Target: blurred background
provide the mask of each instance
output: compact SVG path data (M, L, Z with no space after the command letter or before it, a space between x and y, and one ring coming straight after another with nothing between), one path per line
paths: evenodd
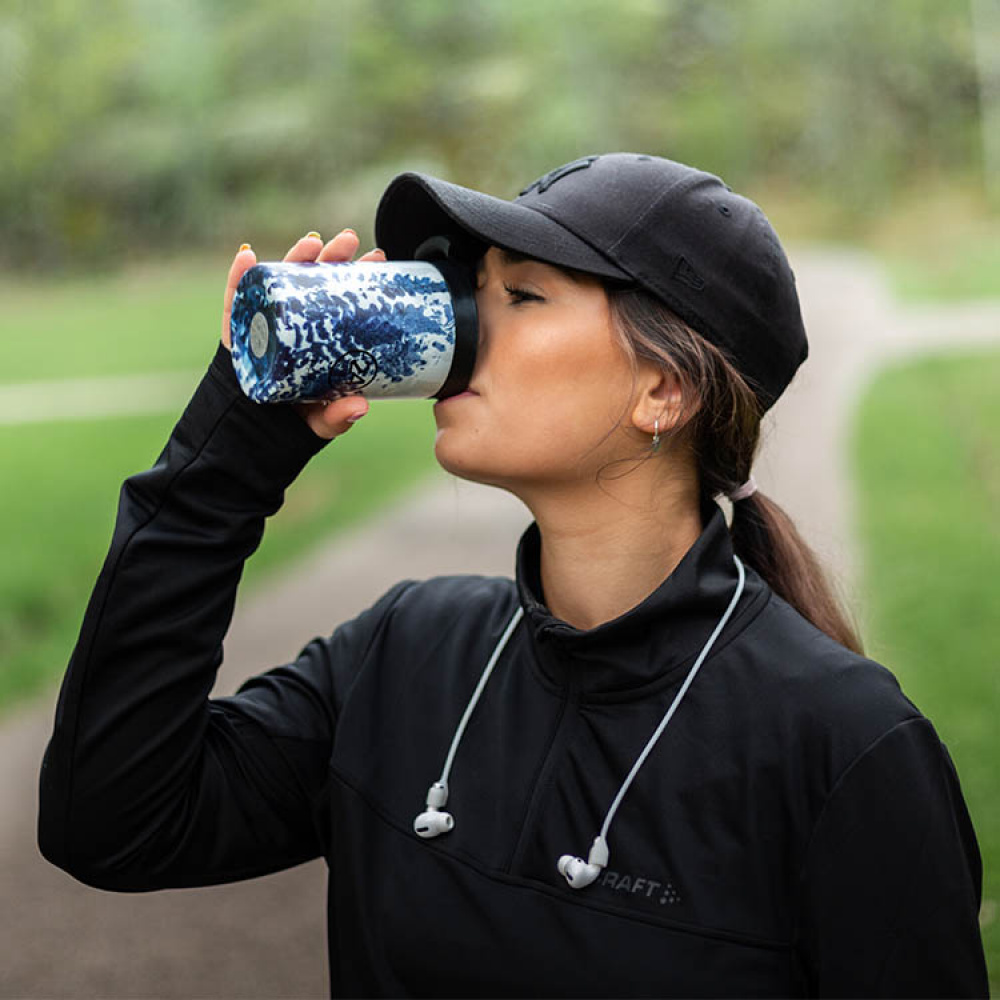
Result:
M996 794L1000 705L1000 45L1000 0L329 0L242 0L0 0L0 735L53 696L109 538L120 479L152 462L215 346L226 270L241 241L273 260L310 228L329 236L348 224L370 245L374 207L387 181L400 170L423 170L506 197L560 163L597 151L632 150L667 156L707 169L762 204L796 261L843 276L847 266L891 306L893 335L907 350L873 353L851 405L844 444L857 563L847 589L873 655L887 663L941 732L958 764L986 863L982 922L995 987L1000 986L1000 795ZM349 435L305 472L247 570L250 594L333 531L358 527L431 473L433 420L425 403L375 406L361 436ZM827 297L849 306L849 285ZM874 342L880 323L853 332Z
M128 256L214 250L250 235L284 242L296 228L345 218L364 228L383 184L399 169L424 168L491 191L514 193L536 174L595 149L644 149L705 166L770 205L784 235L873 241L891 251L908 245L903 215L917 228L952 218L987 248L986 200L1000 198L1000 137L995 0L748 0L543 0L539 3L437 0L290 0L277 6L227 0L106 0L97 6L83 0L5 1L0 19L0 111L4 139L0 191L2 260L18 270L116 267Z

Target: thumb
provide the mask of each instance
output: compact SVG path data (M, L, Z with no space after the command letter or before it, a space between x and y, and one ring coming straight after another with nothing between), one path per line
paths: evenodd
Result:
M369 403L363 396L352 395L324 403L309 403L297 404L296 409L317 436L330 440L350 430L354 423L368 412Z

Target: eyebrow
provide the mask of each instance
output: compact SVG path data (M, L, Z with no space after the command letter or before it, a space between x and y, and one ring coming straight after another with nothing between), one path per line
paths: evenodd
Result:
M535 258L523 253L502 248L498 248L500 257L503 263L510 265L515 265L528 262L546 263Z
M595 276L560 265L551 263L521 252L506 249L501 247L497 247L498 252L502 263L508 266L512 266L525 263L538 263L555 268L571 280L578 283L588 283L595 280Z

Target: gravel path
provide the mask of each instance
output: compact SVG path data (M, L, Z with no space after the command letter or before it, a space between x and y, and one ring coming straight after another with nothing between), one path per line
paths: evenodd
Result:
M35 847L36 777L52 714L51 697L0 725L0 997L325 997L325 867L318 861L281 874L233 886L135 896L101 893L82 886L41 860ZM857 564L851 533L852 513L845 441L854 401L869 377L888 358L914 350L1000 340L1000 303L942 309L896 309L870 260L858 254L802 251L793 255L812 347L811 359L770 418L756 474L764 490L783 504L823 556L848 595ZM227 661L216 690L230 692L242 677L293 656L311 635L328 633L337 622L363 609L399 578L450 572L512 573L515 541L529 518L520 505L506 494L439 477L355 534L324 547L289 574L241 602L227 644ZM280 635L261 627L264 620L287 622Z

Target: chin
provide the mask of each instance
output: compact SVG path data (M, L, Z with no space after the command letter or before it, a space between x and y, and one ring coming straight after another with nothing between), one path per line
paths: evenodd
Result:
M456 440L449 441L449 435L440 429L435 439L434 450L436 461L446 472L459 478L478 483L503 488L509 488L509 482L494 465L484 460L483 450L471 447L468 441L461 444Z
M448 473L463 479L467 479L476 482L486 482L483 477L487 470L483 466L482 461L476 462L469 454L462 454L469 449L450 447L447 441L447 435L439 431L435 439L434 450L435 457L439 465Z

